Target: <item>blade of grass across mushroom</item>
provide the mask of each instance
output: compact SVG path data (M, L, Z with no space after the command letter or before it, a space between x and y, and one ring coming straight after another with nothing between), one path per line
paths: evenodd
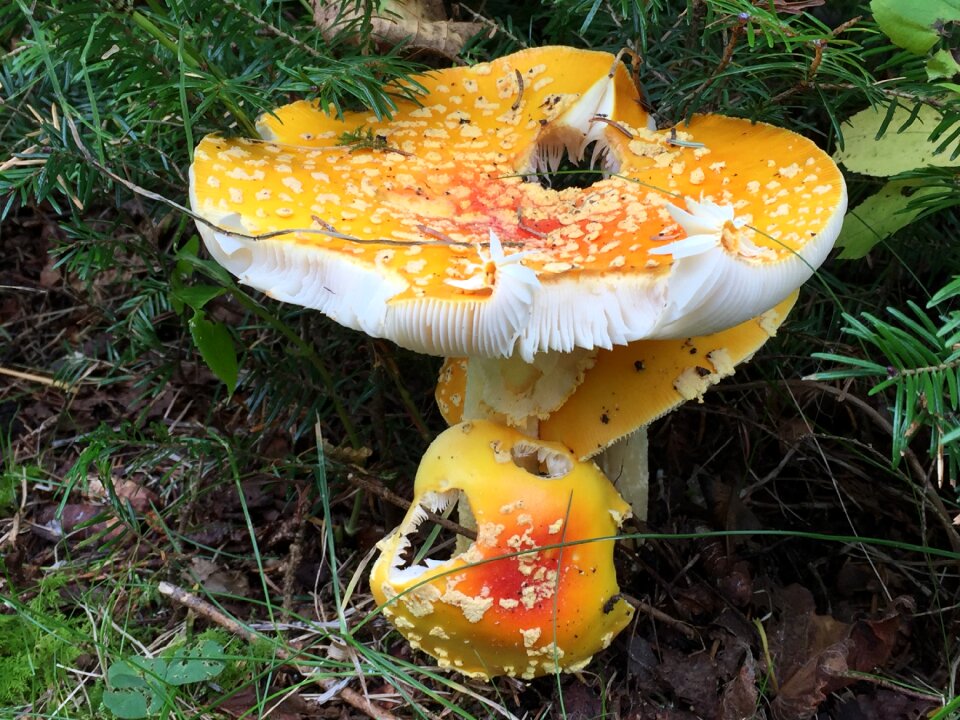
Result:
M261 133L280 142L208 137L199 145L191 172L191 201L201 216L231 232L199 228L212 254L245 282L281 299L321 309L344 324L414 349L437 354L469 353L482 356L510 356L528 330L535 293L529 272L514 272L521 282L495 282L501 267L527 265L535 273L561 277L561 268L575 266L544 251L554 245L537 226L555 224L550 218L561 217L566 230L569 260L585 254L599 231L589 228L594 216L582 210L578 192L559 194L518 178L548 167L561 147L580 154L590 139L620 132L604 122L592 122L618 110L645 127L650 120L638 105L626 70L609 54L560 48L546 48L522 52L485 65L441 71L421 79L430 92L418 105L402 102L390 123L351 113L338 121L306 103L296 103L261 119ZM539 345L574 344L572 334L557 339L550 317L543 317L519 350L529 358ZM356 134L364 126L377 140L364 147L336 145L344 133ZM617 189L608 187L587 202L617 203ZM495 258L491 227L507 249L522 247L524 254L504 252ZM578 73L566 72L560 63L576 65ZM599 321L595 330L606 335L606 323ZM440 328L423 328L433 318ZM378 292L352 292L374 286Z
M441 667L449 667L469 676L486 678L504 674L529 679L543 674L581 669L595 653L607 647L632 617L632 609L619 595L613 562L614 537L629 509L604 475L591 463L581 463L562 445L532 439L519 432L485 420L456 425L440 435L425 453L417 473L414 502L400 526L379 544L381 552L371 572L371 589L382 611L413 646L435 657ZM408 563L414 533L425 518L424 507L438 513L460 497L471 503L478 522L478 537L472 545L448 558L434 557Z
M595 457L640 520L646 517L648 467L645 436L648 425L688 400L701 400L707 388L733 373L736 366L747 361L777 330L795 303L798 293L794 293L775 307L744 323L714 334L671 340L641 340L597 352L591 367L585 370L574 391L555 409L539 418L537 429L539 439L564 443L582 462ZM448 358L441 370L436 392L437 403L445 420L452 425L465 420L464 410L468 393L468 367L476 359ZM474 392L506 402L499 387L475 388ZM501 421L509 412L492 412L487 404L478 406ZM530 398L522 396L519 402L508 403L512 407L525 407ZM469 376L476 383L477 374Z

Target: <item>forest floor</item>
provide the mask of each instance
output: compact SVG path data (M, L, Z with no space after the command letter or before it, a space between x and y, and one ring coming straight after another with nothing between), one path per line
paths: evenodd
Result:
M178 318L169 310L150 316L159 349L126 367L122 351L131 327L123 324L150 269L131 263L88 284L57 271L48 251L60 227L40 213L12 215L0 233L0 325L15 341L0 351L0 431L3 471L0 493L0 598L0 657L9 671L0 681L0 704L15 716L106 717L104 676L129 655L147 658L211 637L225 654L221 674L164 688L174 716L261 716L278 718L443 715L596 718L749 718L871 720L930 717L953 695L958 659L947 655L958 629L958 547L948 489L937 490L919 460L910 454L891 471L889 425L884 406L855 387L804 381L791 373L790 351L804 343L794 322L732 379L651 427L653 481L649 520L627 525L615 552L621 590L637 606L634 622L582 672L526 682L503 678L487 683L438 673L430 658L414 651L374 610L365 575L375 542L399 522L411 490L418 457L444 424L431 399L439 362L361 338L309 313L296 331L319 348L362 439L360 452L349 448L343 427L329 409L318 418L327 446L325 472L317 472L316 402L325 391L294 375L283 376L291 401L279 411L261 401L256 382L244 382L232 397L190 350ZM231 300L219 298L211 312L236 326L246 347L266 346L281 374L282 338L252 323ZM77 354L96 359L72 374L64 372ZM811 312L802 297L794 317Z

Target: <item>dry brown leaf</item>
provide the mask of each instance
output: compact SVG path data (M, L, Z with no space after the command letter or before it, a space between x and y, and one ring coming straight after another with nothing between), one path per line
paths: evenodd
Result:
M263 716L274 720L301 720L316 717L316 708L312 706L297 693L288 694L279 700L263 701L263 696L257 692L256 688L247 687L225 698L220 704L218 709L236 718L247 718L258 717L261 710L270 713Z
M836 710L835 716L836 720L897 720L912 719L919 720L930 716L937 705L930 700L910 696L883 688L879 688L874 692L867 694L859 694L840 703Z
M66 503L57 517L57 506L53 505L41 509L37 514L34 520L33 531L41 537L52 542L57 542L66 538L77 541L86 539L109 528L105 522L90 523L93 519L105 513L109 508L103 505L88 503Z
M139 513L145 513L158 505L159 501L159 496L151 490L130 479L121 480L112 478L113 490L120 499L129 502L132 508ZM103 502L108 501L110 494L108 488L97 478L89 480L86 494L89 499Z
M564 700L562 710L558 703L554 705L552 717L557 718L566 718L570 720L592 720L603 716L603 704L597 692L581 682L577 681L572 681L565 684L562 691Z
M717 690L718 680L715 662L708 654L702 652L690 655L665 647L662 661L655 674L682 700L690 705L695 713L702 717L713 717L717 714L718 701Z
M743 662L736 676L725 686L720 701L718 720L753 720L759 717L758 708L758 692L756 684L756 670L755 661L752 654L748 648Z
M404 43L407 48L430 51L449 59L455 58L470 37L483 30L484 26L478 23L453 21L447 18L442 0L387 0L381 4L381 9L371 17L372 35L380 44L392 47ZM345 10L340 3L323 0L314 0L314 20L327 42L331 41L344 25L359 19L364 15L362 9Z
M39 281L40 286L44 288L52 288L60 284L62 280L62 273L56 265L56 259L52 256L46 264L40 274Z
M774 661L774 670L779 680L779 690L771 705L772 716L778 720L804 720L814 716L819 706L829 694L857 681L851 672L868 672L881 665L889 658L901 620L898 613L877 621L861 620L849 625L831 617L816 614L813 598L809 591L795 584L779 593L777 600L781 609L779 622L770 632L770 643Z
M245 574L239 571L222 568L215 563L204 558L195 557L191 559L189 570L185 573L191 585L199 582L206 592L213 594L229 594L240 597L246 597L249 591L249 582Z

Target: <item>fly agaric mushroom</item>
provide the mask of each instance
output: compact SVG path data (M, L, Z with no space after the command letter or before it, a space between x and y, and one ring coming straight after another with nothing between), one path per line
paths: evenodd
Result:
M431 355L469 356L468 374L485 371L523 388L539 375L551 379L514 421L530 436L574 394L599 352L638 340L698 337L743 323L786 299L825 258L839 230L846 203L845 185L835 163L809 140L772 126L716 116L699 116L683 127L655 131L626 69L610 54L559 47L526 50L488 63L439 71L415 79L425 92L416 102L401 98L390 121L355 112L334 119L312 102L293 103L259 120L260 140L208 136L196 147L189 191L204 242L215 259L246 283L278 299L319 309L341 324ZM557 190L531 182L558 165L564 153L581 160L592 142L604 176L588 187ZM479 408L466 405L464 418L483 417Z
M412 644L436 658L441 667L451 667L467 675L485 678L505 674L529 679L547 673L581 668L628 623L634 611L619 595L613 562L613 537L630 508L595 464L581 462L563 445L532 439L517 431L485 421L458 424L439 435L424 454L415 481L413 504L398 529L380 543L381 553L371 572L371 588L384 613ZM412 551L410 537L426 516L424 508L439 513L463 495L470 504L477 523L477 541L447 561L427 559L423 563L404 567L405 553ZM526 469L529 459L538 471Z
M625 67L607 53L552 47L524 51L487 63L435 72L416 79L427 90L418 103L402 99L389 122L359 112L332 119L310 102L293 103L260 120L261 141L207 136L196 149L191 172L191 203L203 221L199 230L214 257L243 281L279 299L319 309L343 324L430 354L533 360L554 353L587 353L640 339L699 336L741 323L780 302L811 274L827 254L839 229L846 198L842 177L832 160L804 137L770 126L716 116L695 117L685 128L653 132ZM578 158L592 141L608 175L589 187L557 191L526 180L555 166L565 151ZM590 359L579 359L554 377L560 399L569 395Z

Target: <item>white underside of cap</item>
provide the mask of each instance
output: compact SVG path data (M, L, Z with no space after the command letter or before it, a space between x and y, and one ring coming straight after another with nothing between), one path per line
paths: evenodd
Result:
M769 309L806 281L827 256L844 216L844 202L817 237L801 253L764 266L732 256L719 247L676 261L669 272L655 279L625 275L553 281L544 276L538 279L518 261L500 264L490 296L456 301L427 298L394 300L408 287L403 279L360 266L345 255L318 251L312 246L276 239L259 240L240 236L248 232L234 214L208 218L224 231L199 223L200 234L213 257L241 281L276 299L320 310L339 323L374 337L388 338L409 349L436 355L502 357L518 354L530 362L536 353L612 347L645 338L684 337L707 334L736 325Z
M490 298L460 303L433 299L390 301L406 288L404 283L350 262L346 257L324 257L304 247L271 240L259 241L236 237L201 226L201 235L214 258L245 284L259 289L275 299L320 310L338 323L376 337L388 338L407 348L436 355L504 357L517 353L529 361L537 353L551 351L568 352L575 348L608 348L644 338L684 337L711 333L741 323L778 303L813 274L811 268L819 265L832 243L827 241L804 252L805 260L795 257L763 269L733 259L719 248L677 262L669 275L655 283L626 276L551 283L536 289L501 274Z
M846 194L816 238L812 239L803 249L776 262L761 264L729 254L719 245L701 254L675 260L668 282L668 302L649 337L664 339L709 334L734 326L764 312L783 300L810 278L827 257L840 230L846 208Z

